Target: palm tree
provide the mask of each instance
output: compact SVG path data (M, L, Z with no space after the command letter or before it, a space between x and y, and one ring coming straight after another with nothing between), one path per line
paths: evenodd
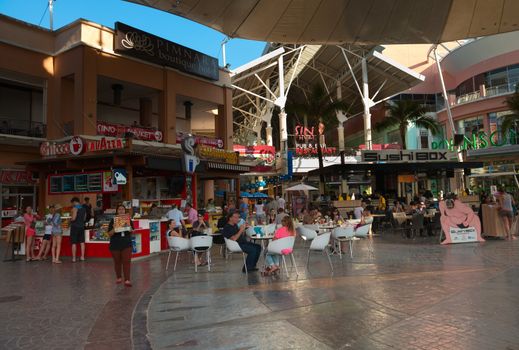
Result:
M305 121L310 125L315 126L315 130L319 130L320 123L330 129L337 127L338 121L335 114L339 111L346 111L349 106L345 101L338 101L334 99L334 93L328 93L322 85L317 84L312 87L309 95L307 95L305 103L298 103L287 106L287 110L292 113L294 113L300 117L303 116ZM320 193L324 195L325 187L324 189L325 181L323 171L324 167L323 160L323 156L321 146L321 137L318 135L317 149L318 153L320 187Z
M515 129L516 123L519 123L519 83L516 87L515 93L506 99L506 103L511 111L512 112L504 116L503 117L503 122L502 120L501 131L504 138L510 130Z
M433 135L437 135L441 129L440 124L433 118L426 115L428 109L418 102L410 100L398 100L388 103L388 116L384 118L384 120L376 125L375 126L375 131L382 131L391 128L398 127L403 149L406 149L406 134L408 126L411 122L418 127L429 130Z

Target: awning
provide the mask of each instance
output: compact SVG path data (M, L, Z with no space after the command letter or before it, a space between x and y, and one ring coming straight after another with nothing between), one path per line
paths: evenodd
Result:
M332 0L310 1L270 0L212 0L208 1L192 0L125 0L168 12L208 26L229 36L269 42L327 44L346 44L438 43L462 39L490 35L517 30L519 26L519 1L515 0L371 0Z
M328 166L323 169L324 176L339 175L351 172L361 172L370 171L374 173L377 172L394 173L417 172L421 172L431 170L463 169L472 168L479 168L483 167L483 162L426 162L422 163L379 163L375 164L371 163L344 164ZM319 169L309 171L308 176L315 176L319 175Z
M215 162L209 162L211 161L207 162L206 167L208 169L220 170L238 172L242 172L244 173L249 171L250 167L242 165L231 164Z

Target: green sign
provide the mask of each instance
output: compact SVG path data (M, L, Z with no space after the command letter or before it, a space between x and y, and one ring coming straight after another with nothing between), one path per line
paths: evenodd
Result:
M486 132L481 132L471 135L470 137L464 136L463 142L461 145L461 150L478 149L482 149L490 147L500 147L509 144L517 144L519 140L518 140L516 131L511 129L507 134L505 134L502 140L499 140L500 131L494 131L488 135ZM443 139L439 141L434 141L430 144L432 149L447 149L453 152L454 148L454 143L453 139Z

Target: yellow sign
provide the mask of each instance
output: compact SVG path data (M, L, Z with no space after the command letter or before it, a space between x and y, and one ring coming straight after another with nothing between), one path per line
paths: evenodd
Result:
M222 150L224 149L218 149L206 146L198 145L199 156L201 157L224 161L225 163L232 164L238 164L239 162L238 154L237 152Z

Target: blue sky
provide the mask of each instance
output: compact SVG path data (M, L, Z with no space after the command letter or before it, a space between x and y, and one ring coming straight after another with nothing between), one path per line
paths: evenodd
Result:
M116 21L122 22L188 47L218 58L222 66L221 43L225 36L218 32L207 27L171 14L121 0L56 0L54 4L54 29L59 28L77 19L82 18L113 28ZM0 0L0 13L9 16L37 25L41 22L41 26L48 28L49 24L48 10L42 20L43 13L47 7L48 0ZM227 62L231 64L231 70L260 56L265 44L266 43L239 39L233 39L226 46Z

